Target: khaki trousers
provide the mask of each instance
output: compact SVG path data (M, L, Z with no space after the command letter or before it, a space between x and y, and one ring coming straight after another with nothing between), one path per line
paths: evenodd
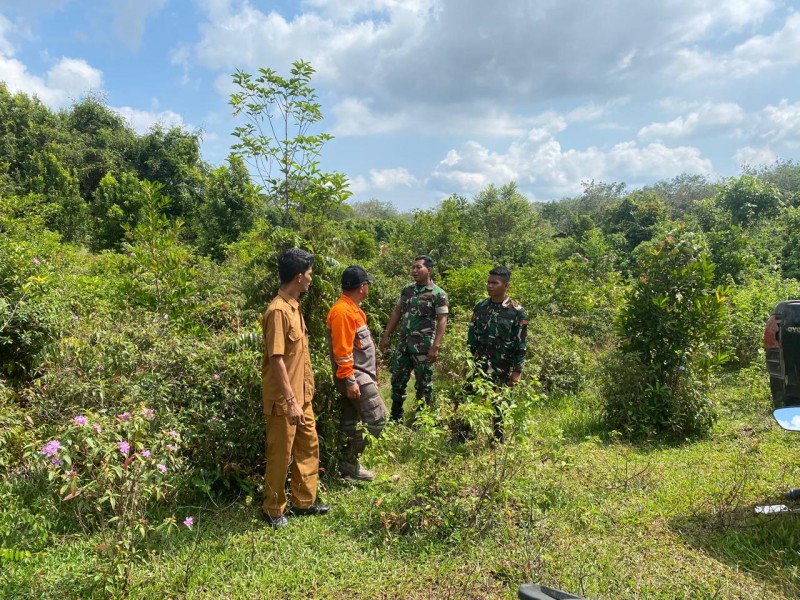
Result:
M265 513L275 517L282 515L287 507L285 488L286 478L291 458L291 497L293 506L299 508L308 508L313 505L316 498L319 464L319 447L312 404L308 402L303 408L306 425L290 425L286 415L273 413L266 418L266 457L265 490L262 508Z

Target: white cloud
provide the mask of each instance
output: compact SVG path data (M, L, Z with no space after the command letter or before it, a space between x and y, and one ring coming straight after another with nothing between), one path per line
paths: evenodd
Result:
M199 40L174 51L172 61L190 68L195 64L229 73L235 68L250 70L267 65L285 73L291 61L301 56L317 69L315 81L336 96L337 135L395 131L414 123L430 132L459 132L473 135L518 136L531 124L518 119L532 104L571 96L596 97L594 114L590 104L575 118L596 119L605 99L634 92L651 82L663 83L663 72L679 51L684 60L714 60L698 43L715 31L740 31L762 22L775 8L774 0L676 0L665 3L644 3L637 0L614 0L595 4L572 0L532 3L527 0L507 0L501 10L490 10L483 0L352 0L305 0L298 14L292 17L260 10L252 0L202 0L207 21L199 26Z
M112 8L114 12L113 28L127 46L133 50L138 50L141 44L141 40L144 33L146 19L153 13L159 10L166 4L167 0L112 0Z
M374 169L369 171L369 177L358 176L350 180L350 188L353 193L360 194L370 194L378 192L386 192L401 187L409 188L418 186L420 182L405 168L395 168L393 169Z
M0 14L0 56L4 55L7 56L13 56L15 50L13 44L8 39L9 34L13 31L13 24L4 15Z
M800 13L793 13L788 16L781 29L770 35L755 35L737 46L727 53L719 54L692 48L683 48L677 51L676 60L671 70L671 75L683 80L710 77L740 78L758 75L769 70L796 66L800 64Z
M777 106L769 105L763 110L762 137L775 141L784 141L795 147L800 143L800 102L791 104L784 98Z
M49 70L44 78L31 74L22 62L14 58L0 56L0 80L5 82L10 91L35 95L46 104L54 108L62 107L86 92L100 90L102 86L102 72L96 69L83 60L63 57Z
M437 191L454 191L471 195L491 184L501 185L516 180L523 190L536 189L538 198L543 200L552 199L580 192L582 182L588 179L607 181L625 181L633 186L686 173L712 174L712 163L703 157L698 149L688 146L668 147L661 143L651 143L642 147L633 141L619 143L607 149L592 147L581 150L572 149L564 150L555 135L563 130L563 123L555 119L552 128L534 128L527 137L511 144L505 152L493 152L475 141L468 142L457 149L450 150L435 168L429 180L430 185Z
M728 128L741 124L745 119L745 111L737 104L728 102L718 103L705 102L692 112L684 116L680 116L669 122L663 123L652 123L640 129L638 133L639 138L666 137L679 138L695 135L699 133Z
M74 97L86 92L100 89L103 81L102 72L90 65L85 60L63 57L47 72L47 86L52 89L58 90Z
M755 167L773 165L780 157L769 148L757 148L749 146L737 149L733 157L734 161L740 168L746 166Z
M112 109L122 116L131 126L136 131L141 134L147 132L153 125L160 124L166 128L177 127L186 127L183 117L179 114L169 110L159 111L148 111L131 108L126 106Z

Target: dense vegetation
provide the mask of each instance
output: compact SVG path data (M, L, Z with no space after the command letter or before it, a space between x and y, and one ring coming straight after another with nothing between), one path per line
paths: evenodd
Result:
M227 163L216 168L201 160L199 133L157 127L140 136L98 98L88 97L59 112L0 85L0 505L0 596L15 597L132 595L143 597L386 597L491 597L510 594L522 581L537 580L594 597L791 597L800 593L798 528L791 521L749 517L746 508L788 486L796 472L791 439L770 426L760 344L764 321L776 302L800 293L800 165L788 161L718 182L689 174L631 191L622 183L590 183L579 196L532 204L510 182L467 199L453 194L434 209L402 213L381 200L349 204L344 176L320 172L317 161L327 135L310 136L307 127L320 121L307 65L298 62L289 80L265 70L258 79L239 72L233 110L251 114ZM324 320L344 266L357 262L379 277L364 305L376 337L386 321L414 254L427 253L435 259L434 277L450 296L451 318L437 370L434 407L419 414L414 428L390 426L365 457L382 474L373 486L358 489L324 476L321 494L335 506L334 515L274 533L255 522L262 473L263 431L260 396L260 314L277 288L275 257L293 245L315 252L314 282L303 302L318 386L315 404L326 470L336 471L336 405L324 340ZM529 314L529 351L523 383L510 395L484 390L452 414L468 364L464 338L472 305L484 296L486 273L498 263L513 269L512 293ZM260 112L293 96L304 97L282 113L289 124L300 113L303 158L289 136L271 146ZM509 425L505 444L489 446L492 400L503 403ZM448 446L449 426L457 415L483 434L461 447ZM254 183L247 164L256 161L262 177Z

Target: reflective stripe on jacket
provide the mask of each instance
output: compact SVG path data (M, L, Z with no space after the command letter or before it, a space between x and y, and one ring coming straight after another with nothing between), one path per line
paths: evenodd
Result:
M330 357L337 387L342 387L345 381L353 382L357 381L361 385L372 382L377 382L376 351L367 323L366 316L359 306L345 295L341 295L327 315L327 337Z

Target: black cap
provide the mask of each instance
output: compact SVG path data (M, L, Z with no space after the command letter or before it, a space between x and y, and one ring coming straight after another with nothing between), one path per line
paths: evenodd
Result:
M341 286L343 290L351 290L356 288L363 283L374 281L375 278L367 273L361 266L348 266L344 271L341 278Z

